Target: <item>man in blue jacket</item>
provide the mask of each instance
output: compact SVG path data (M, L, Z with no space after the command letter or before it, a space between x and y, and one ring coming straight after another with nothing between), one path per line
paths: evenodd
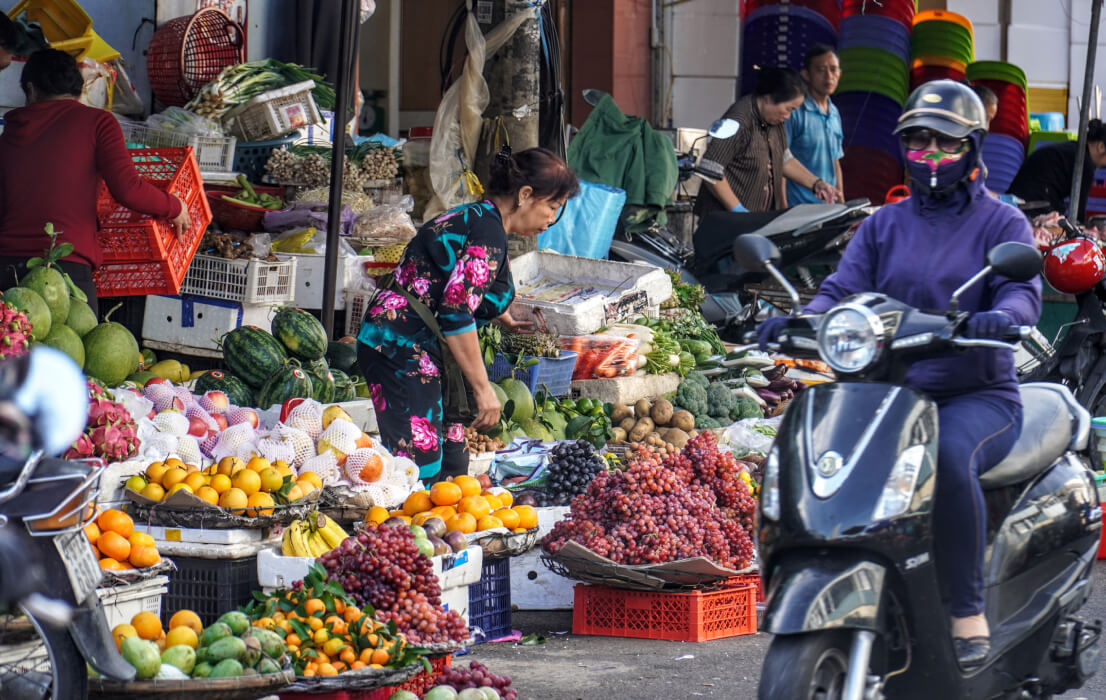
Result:
M981 146L987 123L983 105L971 88L953 80L924 83L911 94L896 129L901 139L912 195L902 202L885 206L864 221L848 246L835 273L827 278L805 312L823 313L851 294L877 291L921 309L945 309L953 292L983 267L987 251L1008 240L1033 245L1031 226L1020 211L986 194L979 171ZM938 572L949 587L953 639L960 665L966 669L982 665L990 651L989 629L983 607L983 562L986 534L986 508L978 476L1003 460L1021 432L1022 409L1012 351L974 348L963 353L916 362L907 375L906 384L936 400L939 418L938 475L934 517ZM995 275L960 296L960 309L968 311L967 336L1000 338L1010 325L1036 325L1041 309L1041 281L1017 282ZM776 339L787 319L774 317L761 324L757 334L762 345Z
M840 160L843 156L843 127L841 117L831 98L832 93L836 91L841 74L838 56L832 48L824 44L815 44L809 48L804 57L801 75L807 87L807 95L800 107L792 112L785 124L790 152L794 158L818 178L834 188L835 200L844 201L842 176ZM786 192L788 206L822 202L812 188L806 188L789 179Z

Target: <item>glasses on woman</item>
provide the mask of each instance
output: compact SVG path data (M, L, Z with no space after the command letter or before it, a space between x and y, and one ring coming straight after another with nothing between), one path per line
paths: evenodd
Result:
M931 129L921 128L903 132L901 140L907 150L923 150L927 148L935 141L938 149L946 154L958 154L964 151L969 143L969 139L950 136Z

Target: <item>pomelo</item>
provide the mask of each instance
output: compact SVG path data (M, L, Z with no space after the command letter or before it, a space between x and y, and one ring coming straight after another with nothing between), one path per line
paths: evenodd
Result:
M554 439L552 434L546 426L536 419L531 418L518 423L527 436L531 438L539 439L545 442L551 441Z
M535 408L533 398L527 386L519 380L512 378L505 378L499 384L509 400L513 401L514 407L513 413L509 418L520 423L533 417Z
M41 343L59 350L68 355L83 369L85 360L85 353L84 346L80 337L73 329L64 324L52 324L51 331Z
M71 305L70 300L70 291L59 270L41 265L31 270L21 281L20 285L36 292L43 298L50 310L53 326L64 324L69 314Z
M25 314L32 325L32 338L39 341L44 340L50 332L52 319L49 307L41 295L31 289L16 286L3 293L3 299Z
M130 332L121 324L107 320L110 316L110 311L105 317L105 321L88 332L83 338L85 353L85 373L102 381L108 387L118 386L131 374L136 371L140 356L138 343Z
M74 330L80 338L82 337L99 324L95 314L87 303L70 297L70 303L68 315L65 324Z

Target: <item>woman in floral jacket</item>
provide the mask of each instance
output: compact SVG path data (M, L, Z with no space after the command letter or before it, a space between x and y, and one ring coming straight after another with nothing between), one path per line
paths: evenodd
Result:
M395 281L431 310L474 395L478 414L471 427L482 430L497 424L501 408L487 375L476 334L477 324L493 320L515 331L529 325L513 320L508 309L515 295L507 254L507 231L524 236L538 235L556 220L559 209L580 189L575 175L564 161L546 149L534 148L513 155L507 147L494 158L486 201L457 207L423 226L408 246L396 270ZM421 478L467 474L468 456L464 448L464 427L459 422L443 426L442 355L437 337L418 316L402 294L381 289L371 299L359 334L358 359L371 391L383 442L395 454L408 457L419 465Z

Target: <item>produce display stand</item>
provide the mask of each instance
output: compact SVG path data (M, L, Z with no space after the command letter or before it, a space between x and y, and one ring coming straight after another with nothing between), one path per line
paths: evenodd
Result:
M281 700L288 700L292 698L316 698L322 694L330 694L340 691L348 692L372 690L399 685L414 678L426 670L420 662L401 668L366 668L348 671L333 677L309 677L299 676L282 688L280 694Z
M316 508L320 495L315 491L306 498L291 504L267 507L272 513L253 516L240 515L201 500L191 494L179 492L160 502L154 502L133 492L127 492L135 520L150 525L175 528L229 529L243 528L254 529L286 524L303 517Z
M651 591L687 589L719 584L743 573L722 567L704 557L685 559L659 564L633 566L618 564L598 554L575 542L570 542L555 555L543 555L543 561L550 569L564 577L601 585L612 585L622 588Z
M229 678L174 680L138 680L127 682L120 682L102 678L89 679L90 697L111 700L122 697L131 700L252 700L272 694L294 680L294 674L290 669L279 673Z

